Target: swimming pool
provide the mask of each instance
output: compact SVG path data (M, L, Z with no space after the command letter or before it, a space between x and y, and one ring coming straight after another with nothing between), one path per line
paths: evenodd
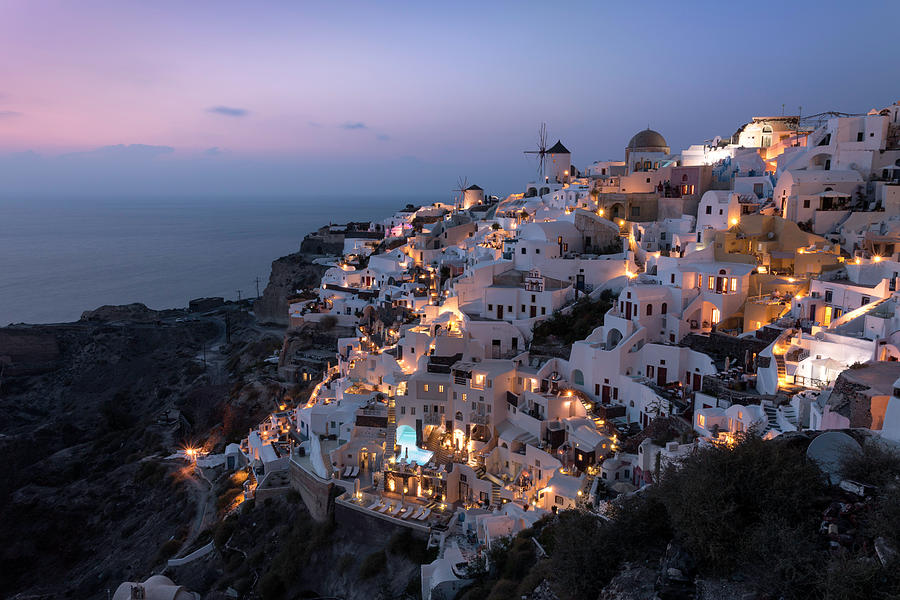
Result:
M396 442L401 448L399 457L404 458L409 462L415 462L420 465L425 465L429 463L433 455L432 451L422 449L416 446L416 435L415 430L411 427L406 425L402 425L397 428L396 437Z

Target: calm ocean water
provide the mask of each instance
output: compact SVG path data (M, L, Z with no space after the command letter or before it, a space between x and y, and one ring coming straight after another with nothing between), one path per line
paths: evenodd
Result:
M45 323L77 320L82 312L102 305L141 302L155 309L186 306L190 299L202 296L223 296L227 298L256 296L255 277L260 277L260 291L264 288L274 259L297 250L304 235L324 224L383 218L410 202L426 202L419 198L371 198L269 199L101 200L0 200L0 327L12 322Z

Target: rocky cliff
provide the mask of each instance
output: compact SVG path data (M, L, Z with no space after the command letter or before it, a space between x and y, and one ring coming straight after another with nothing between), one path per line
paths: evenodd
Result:
M296 253L273 260L269 281L262 295L254 304L254 310L257 320L262 323L288 324L288 313L289 299L296 295L296 291L318 286L326 267L312 263L303 253Z

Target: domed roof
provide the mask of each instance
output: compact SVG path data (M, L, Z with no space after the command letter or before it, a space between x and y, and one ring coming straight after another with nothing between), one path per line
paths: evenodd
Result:
M667 148L668 146L664 137L658 132L648 128L639 132L631 138L627 146L629 149L642 148Z

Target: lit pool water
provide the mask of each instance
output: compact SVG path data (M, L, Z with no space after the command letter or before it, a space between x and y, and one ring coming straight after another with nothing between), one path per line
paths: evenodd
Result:
M415 462L420 465L427 465L433 456L433 452L419 448L416 444L416 435L415 430L411 427L406 425L402 425L397 428L396 437L397 445L401 446L400 458L404 458L409 462Z

